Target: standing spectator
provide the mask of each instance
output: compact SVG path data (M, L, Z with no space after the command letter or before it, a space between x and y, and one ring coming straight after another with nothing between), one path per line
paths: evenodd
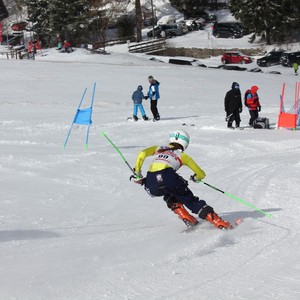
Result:
M245 98L245 105L248 107L250 115L249 125L252 127L253 127L253 123L255 119L257 119L259 115L258 112L262 111L261 110L261 106L259 100L259 98L257 92L259 88L256 86L252 86L251 89L246 91Z
M235 121L236 128L239 128L241 119L240 118L240 114L242 111L242 105L241 94L240 90L239 85L237 82L233 82L231 88L231 90L227 92L225 98L224 102L226 114L227 126L228 128L235 129L232 125L233 121Z
M134 121L137 121L138 119L137 115L139 109L141 113L144 120L148 120L148 118L145 113L142 102L143 99L147 99L149 97L147 96L145 97L142 91L143 89L144 88L140 85L139 85L136 91L134 91L132 95L133 105L133 117Z
M63 45L62 44L61 40L58 40L57 43L57 50L60 50L58 51L62 50Z
M298 64L296 63L294 63L293 66L295 74L296 75L298 75L298 72L297 74L298 70Z
M59 34L56 34L56 38L57 50L60 50L58 51L62 50L63 42L62 44L62 39Z
M148 76L148 80L150 84L148 92L148 96L150 100L150 105L151 111L153 115L154 120L160 120L160 116L158 112L157 106L157 102L160 98L159 87L160 84L152 75Z

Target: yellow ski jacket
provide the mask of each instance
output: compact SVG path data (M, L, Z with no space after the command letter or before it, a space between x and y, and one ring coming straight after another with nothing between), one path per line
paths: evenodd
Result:
M206 176L205 172L202 170L192 158L183 152L179 150L172 150L172 145L168 145L170 146L166 147L166 152L159 152L158 150L164 148L159 146L152 146L145 149L140 152L136 160L135 167L135 171L140 174L145 158L149 156L154 156L153 162L151 164L149 168L149 172L154 172L164 170L162 169L172 168L176 171L183 165L187 166L190 169L195 173L196 179L201 180ZM174 164L168 162L169 158L174 161Z

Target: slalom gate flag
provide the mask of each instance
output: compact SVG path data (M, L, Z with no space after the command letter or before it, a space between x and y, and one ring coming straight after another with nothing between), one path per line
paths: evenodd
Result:
M96 85L96 83L94 83L93 92L92 94L91 105L90 107L81 109L81 106L86 94L87 90L87 88L85 89L78 107L73 121L70 129L68 133L64 144L64 148L66 148L67 144L68 141L74 124L84 125L88 126L87 130L85 147L87 150L88 146L88 140L90 127L92 123L92 112L94 100Z
M88 125L90 125L92 122L91 118L92 112L92 107L84 109L80 110L77 110L77 112L74 121L75 124Z

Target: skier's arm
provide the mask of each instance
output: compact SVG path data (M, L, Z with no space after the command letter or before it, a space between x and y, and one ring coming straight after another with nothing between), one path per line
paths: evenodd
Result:
M187 166L188 167L195 173L196 177L196 179L201 180L206 176L205 172L202 170L192 158L183 152L184 153L181 153L182 164Z
M243 107L242 103L242 99L243 98L239 97L239 108L242 109Z
M153 155L154 155L155 151L157 150L158 146L154 146L147 148L143 150L138 154L135 164L135 172L140 174L142 166L146 157Z
M224 106L226 113L228 110L228 106L229 98L228 93L227 91L224 101Z
M258 95L257 97L257 106L260 107L261 107Z

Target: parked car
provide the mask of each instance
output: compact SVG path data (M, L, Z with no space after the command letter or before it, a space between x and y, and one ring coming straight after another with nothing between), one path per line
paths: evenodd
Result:
M282 66L292 67L294 63L300 64L300 51L296 52L286 52L282 53L280 58L280 62Z
M157 25L169 25L174 24L176 23L176 19L175 16L171 15L166 15L162 17L158 20Z
M165 36L166 38L183 35L183 31L182 27L181 27L176 24L169 25L165 24L163 25L161 25L154 27L154 33L155 37L160 37ZM148 37L152 37L153 35L153 30L151 29L147 34Z
M187 25L185 21L180 21L176 23L178 27L181 27L182 28L183 34L187 33L189 30Z
M151 30L147 32L147 36L149 37L153 37L153 29L154 31L154 37L161 37L160 34L161 34L161 30L159 26L155 26L155 27L151 29Z
M264 57L257 59L257 65L261 67L268 67L272 65L275 65L280 64L280 58L282 54L285 51L271 51L264 56Z
M252 62L252 58L246 55L245 55L239 51L226 51L221 58L221 60L223 64L237 64L241 63L243 64L247 64Z
M215 24L214 22L213 33L212 31L213 36L217 37L218 38L239 38L243 37L243 31L240 23L236 22L216 22Z
M193 18L191 19L185 20L187 26L189 31L198 30L203 30L205 25L205 20L201 18Z

